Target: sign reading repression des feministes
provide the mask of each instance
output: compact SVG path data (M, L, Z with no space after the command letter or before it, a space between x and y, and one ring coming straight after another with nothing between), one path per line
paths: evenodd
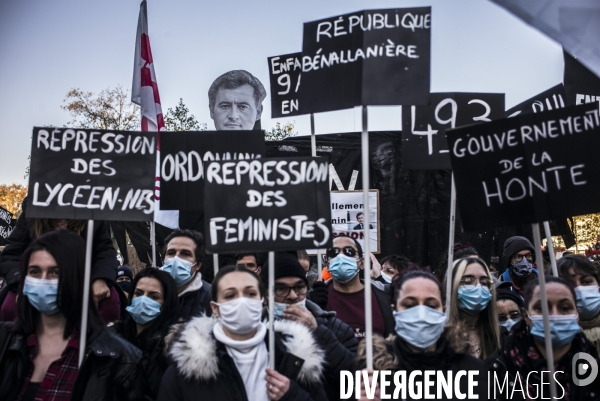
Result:
M299 92L302 66L301 61L302 57L301 53L293 53L285 55L272 57L268 58L269 71L271 95L271 102L272 118L286 117L299 115L303 114L300 109L299 100Z
M504 94L484 93L432 93L430 105L403 107L402 114L402 145L403 167L407 169L450 169L450 162L446 131L464 125L469 125L479 122L490 121L504 117Z
M331 211L329 201L329 164L326 158L297 157L219 162L212 162L206 166L205 191L211 195L205 199L206 232L207 236L206 246L209 251L215 253L232 253L242 251L268 251L319 248L326 248L332 244L331 225Z
M457 200L464 228L469 231L493 227L537 222L596 212L600 209L597 200L600 196L600 159L595 154L600 145L600 119L596 103L538 113L522 115L475 126L460 128L447 132L457 193Z
M161 132L160 174L161 180L161 203L160 208L164 210L203 210L204 204L204 189L205 167L210 161L227 160L247 160L261 158L265 154L264 135L263 131L205 131L201 132Z
M44 218L149 221L153 220L156 159L156 133L98 130L93 129L45 128L36 127L33 131L29 188L26 213L28 217Z
M302 81L300 93L300 108L303 114L351 108L360 105L428 105L430 88L431 7L362 11L326 19L305 23L303 33L302 64Z

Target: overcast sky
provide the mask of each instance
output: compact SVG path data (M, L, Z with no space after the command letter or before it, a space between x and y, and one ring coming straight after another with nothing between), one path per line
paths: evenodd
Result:
M449 91L506 93L506 108L510 107L561 82L563 69L562 52L559 45L487 0L410 0L400 1L374 0L231 1L148 0L148 11L150 39L163 110L176 105L180 97L198 120L214 129L208 110L207 91L213 80L222 73L234 69L246 69L258 77L269 91L267 57L301 51L303 23L359 10L422 6L432 6L432 59L431 90L435 92ZM32 127L44 125L64 125L71 117L60 108L67 92L75 87L94 92L119 85L131 90L135 39L140 2L136 0L106 0L99 2L75 0L0 0L0 112L2 153L0 183L28 183L23 178L30 150ZM359 109L316 114L315 121L317 134L357 131L361 128ZM369 129L374 130L401 130L400 107L371 107L369 111ZM270 96L264 102L262 126L267 129L288 119L271 119ZM309 116L290 117L300 135L310 135Z

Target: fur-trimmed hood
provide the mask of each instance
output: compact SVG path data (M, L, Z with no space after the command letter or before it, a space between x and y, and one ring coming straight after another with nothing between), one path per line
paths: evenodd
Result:
M175 364L179 374L190 380L207 380L216 379L219 372L219 359L217 353L217 342L213 334L213 328L218 319L202 316L191 319L189 322L174 325L166 339L167 354ZM275 321L274 327L276 334L280 334L280 337L288 352L305 361L296 379L301 383L308 384L316 384L320 383L324 366L324 351L318 346L311 333L304 325L291 321Z

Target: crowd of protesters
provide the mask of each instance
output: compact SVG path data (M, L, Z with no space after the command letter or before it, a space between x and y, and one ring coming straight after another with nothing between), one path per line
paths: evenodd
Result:
M600 400L599 380L580 386L575 383L574 356L585 352L597 365L600 348L600 271L585 256L569 255L557 260L558 277L547 274L535 261L535 248L526 237L511 237L504 243L505 268L496 274L471 246L457 248L450 275L440 268L437 275L400 255L390 255L378 260L373 254L365 254L359 242L349 237L337 236L326 253L324 270L320 273L305 251L277 252L274 259L274 282L269 282L269 266L262 254L249 252L232 256L235 264L220 267L211 284L203 279L204 239L200 232L175 229L165 240L163 267L147 267L135 272L127 266L120 266L105 224L99 223L91 234L82 221L25 218L22 214L0 257L0 274L4 279L0 294L0 400L281 400L344 400L340 371L358 371L367 368L366 319L370 318L373 334L373 369L395 371L478 371L480 380L475 388L468 388L466 379L455 384L462 393L474 394L480 399L535 399L541 394L550 395L546 343L539 277L544 274L555 380L560 386L559 396L566 400ZM83 322L85 239L92 234L93 244L87 318ZM489 372L507 378L511 386L522 379L521 391L490 396ZM371 259L371 315L365 310L364 258ZM274 349L269 349L268 287L274 286ZM80 344L81 330L88 334L86 344ZM275 369L269 369L269 355L274 355ZM446 284L450 286L450 297L446 300Z

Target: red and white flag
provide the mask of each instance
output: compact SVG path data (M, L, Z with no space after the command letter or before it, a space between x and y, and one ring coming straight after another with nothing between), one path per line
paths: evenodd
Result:
M165 129L164 121L153 62L148 31L146 0L143 0L140 6L140 12L138 21L134 65L131 101L139 105L141 109L141 131L160 131ZM155 199L154 222L173 229L178 228L179 211L168 211L160 210L160 141L160 136L157 143L157 167L156 172Z

